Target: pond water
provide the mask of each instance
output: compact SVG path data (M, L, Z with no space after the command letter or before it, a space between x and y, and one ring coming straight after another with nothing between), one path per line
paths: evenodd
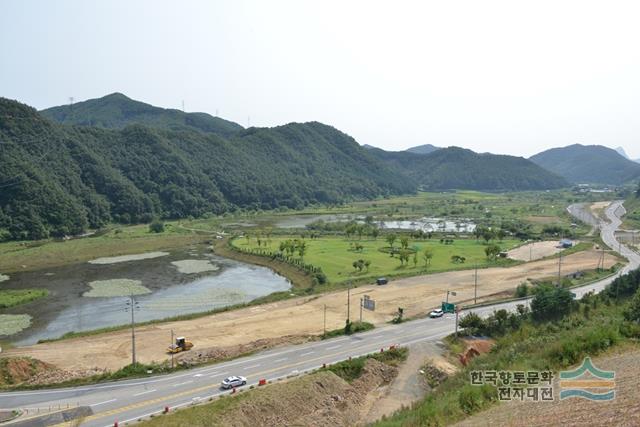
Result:
M105 265L94 265L86 263L39 271L12 274L10 279L2 284L4 289L21 289L33 287L47 288L50 293L48 297L28 304L1 311L8 314L27 313L33 317L32 326L19 333L8 337L0 337L17 345L26 345L35 343L39 340L59 337L71 331L85 331L130 323L131 315L125 309L128 297L104 297L90 298L81 296L91 289L88 283L96 280L125 279L137 280L153 292L135 297L140 307L135 314L136 322L160 319L183 314L203 312L249 301L276 292L289 290L291 285L288 280L267 268L243 263L216 256L207 252L204 247L174 252L167 257ZM171 262L186 259L199 259L208 260L221 268L217 271L197 274L181 274Z
M469 233L473 232L477 225L468 219L453 220L434 217L423 217L410 220L391 220L373 221L381 228L386 229L409 230L422 230L426 232L445 232L450 233L454 232ZM360 215L344 214L326 214L322 215L295 215L277 219L274 223L275 226L281 228L303 228L312 223L321 220L326 222L355 221L362 223L364 222L364 216Z

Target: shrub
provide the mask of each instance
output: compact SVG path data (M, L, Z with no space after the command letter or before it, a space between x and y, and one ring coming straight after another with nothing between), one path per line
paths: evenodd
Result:
M165 226L163 222L159 220L154 220L149 226L149 231L153 233L160 233L164 232L165 228Z
M519 298L521 298L526 297L529 293L529 288L528 283L524 282L522 283L516 287L516 291L515 296Z

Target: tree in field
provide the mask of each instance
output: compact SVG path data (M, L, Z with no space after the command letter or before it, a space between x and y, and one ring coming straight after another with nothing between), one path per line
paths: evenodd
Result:
M414 252L413 258L414 268L416 268L418 263L418 257L417 252L418 251Z
M408 248L409 240L407 236L403 236L400 238L400 242L402 249L406 249L405 250Z
M500 253L502 249L497 245L493 244L486 247L485 246L485 251L486 257L490 260L495 260Z
M531 312L534 319L540 321L545 321L558 319L563 317L571 311L574 305L573 296L569 290L565 288L551 286L539 287L531 303Z
M368 269L367 262L361 259L358 260L353 262L352 265L358 272L362 272L362 271L366 266Z
M398 237L394 234L389 234L386 236L386 240L390 247L393 249L393 245L395 242L397 238Z
M371 261L369 260L365 260L364 263L365 268L368 273L369 269L369 268L371 264Z
M307 245L306 242L302 241L297 247L300 258L303 260L307 249Z
M371 231L371 236L376 240L379 234L379 231L377 227L373 227Z
M429 265L430 266L432 258L433 258L433 250L429 248L425 248L423 251L423 252L422 256L425 262L425 267L426 269Z
M484 228L482 232L482 236L486 243L495 238L495 234L491 229L487 228Z
M160 233L164 232L165 228L165 226L163 222L159 220L154 220L149 226L149 231L153 233Z
M500 241L502 242L506 236L506 231L503 229L501 228L496 231L496 235L499 240Z
M404 262L408 263L409 259L409 253L411 253L407 250L401 250L399 253L399 259L402 267L403 264L404 266Z

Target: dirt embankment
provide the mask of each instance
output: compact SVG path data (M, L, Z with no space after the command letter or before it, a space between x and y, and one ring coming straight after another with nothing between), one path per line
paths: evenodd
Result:
M55 384L74 379L87 377L104 373L104 370L97 369L87 370L81 370L70 372L59 369L52 365L39 360L25 357L10 357L0 359L0 387L4 388L8 388L19 385L38 385Z
M138 360L144 363L167 360L166 347L171 338L171 329L177 334L185 336L195 344L194 351L215 347L230 347L262 340L280 339L287 336L320 335L323 330L323 312L326 304L326 325L329 330L343 327L346 310L346 291L313 296L296 298L210 315L195 319L142 326L136 330L136 348ZM474 273L471 269L395 280L384 286L366 285L351 290L351 316L358 316L358 300L367 294L376 301L376 312L364 310L363 320L378 325L384 324L393 318L398 307L404 307L406 317L425 315L431 309L439 305L445 296L447 290L456 291L455 302L474 301ZM128 330L113 332L11 349L6 352L6 356L28 356L47 362L67 371L89 369L96 367L117 370L130 362L130 342ZM548 259L506 268L489 268L478 271L478 301L485 301L500 293L513 291L517 285L529 279L543 279L557 274L557 259ZM597 251L584 251L563 258L563 273L596 268L602 254ZM605 269L619 262L613 255L605 254Z
M238 397L228 398L223 408L215 410L215 404L211 406L205 405L178 412L168 417L158 417L142 424L146 426L186 426L201 427L214 425L235 426L290 426L294 425L315 426L352 426L360 424L360 409L370 392L380 386L389 383L397 374L398 369L373 359L368 359L360 376L350 383L329 371L319 372L282 383L274 384L267 387L241 393Z
M555 385L556 401L547 403L533 402L513 402L497 405L488 410L475 415L457 424L458 427L499 426L541 426L636 426L640 425L640 408L637 392L640 375L640 348L632 349L619 349L616 354L595 358L593 362L596 367L606 371L615 371L615 399L601 402L588 400L581 398L571 398L560 401L558 398L559 390L557 379Z

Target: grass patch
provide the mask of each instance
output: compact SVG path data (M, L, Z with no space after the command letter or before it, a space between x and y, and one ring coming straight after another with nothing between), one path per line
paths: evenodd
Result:
M113 279L109 280L95 281L89 283L92 289L89 291L84 293L82 297L113 297L148 294L152 292L140 283L143 283L137 280L123 279Z
M492 261L487 259L485 252L486 245L474 239L455 239L452 244L440 243L439 239L427 240L411 240L408 247L417 252L417 263L413 263L413 255L411 255L408 263L401 264L397 255L393 256L385 252L389 245L382 236L377 239L360 239L352 240L339 236L323 236L318 238L305 239L307 249L303 259L305 263L320 267L330 282L335 283L350 281L369 281L382 276L413 275L471 268L475 265L482 267L512 264L511 260ZM268 252L277 253L282 242L290 239L301 238L290 234L289 236L275 236L258 246L257 239L236 238L230 244L242 250L261 250ZM360 259L371 261L369 268L360 270L353 267L353 262ZM506 251L520 243L516 240L506 240L497 244ZM427 267L421 255L427 247L432 251L433 257ZM454 255L466 258L465 263L456 263L451 260ZM353 250L353 243L361 245L362 249L357 251ZM298 254L294 254L293 258L300 258Z
M115 228L96 236L62 241L53 239L38 241L0 243L0 257L4 274L18 271L28 271L83 262L116 255L133 255L165 249L170 249L204 241L205 237L169 224L164 234L150 233L147 225L138 225Z
M341 328L329 331L326 332L322 337L322 339L327 339L336 337L346 335L363 332L374 329L376 327L372 324L367 322L351 322L351 328L350 333L347 334L346 328Z
M17 333L27 328L31 325L31 316L26 314L0 314L0 336L9 336Z
M27 303L47 296L49 292L45 289L41 289L37 288L36 289L8 290L0 290L0 309L12 307Z
M396 348L382 353L376 353L336 363L325 368L322 370L327 370L332 372L349 383L360 377L361 375L367 359L371 358L392 366L396 366L407 358L408 352L407 348Z

